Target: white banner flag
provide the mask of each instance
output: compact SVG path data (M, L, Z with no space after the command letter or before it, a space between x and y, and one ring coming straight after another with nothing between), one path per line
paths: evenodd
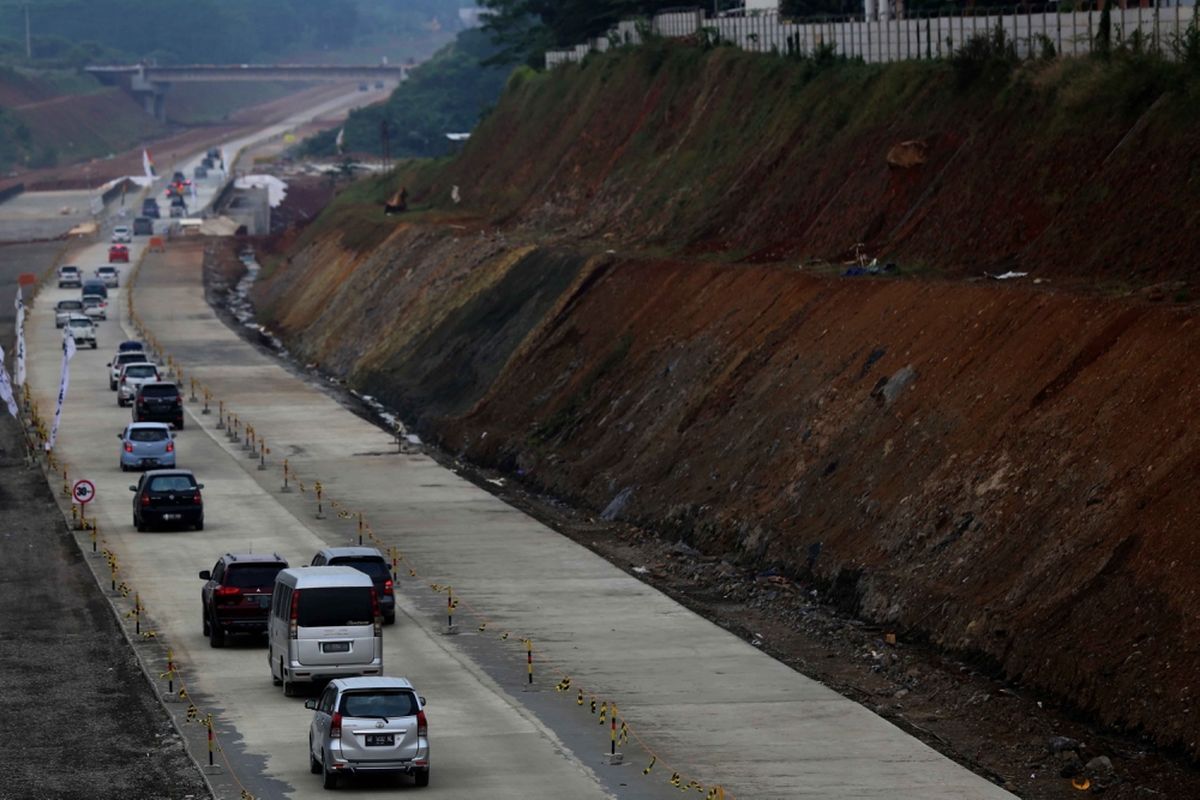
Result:
M24 324L25 313L23 299L23 289L19 284L15 297L16 321L16 345L15 370L15 383L17 387L21 387L25 384L26 376Z
M4 364L4 352L2 347L0 347L0 400L4 401L11 415L15 418L19 418L19 412L18 407L15 401L8 371Z
M76 344L68 325L64 330L64 350L59 390L56 407L49 436L45 446L47 451L53 450L69 383L69 363L76 351Z

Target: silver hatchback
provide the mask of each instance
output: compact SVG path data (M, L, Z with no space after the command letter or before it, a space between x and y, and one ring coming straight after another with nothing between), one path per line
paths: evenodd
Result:
M324 789L336 789L340 776L367 773L411 774L417 786L428 786L430 775L430 751L424 698L419 696L406 678L375 677L337 678L327 685L319 698L306 701L305 706L315 712L310 726L309 739L310 770L315 774L322 774Z

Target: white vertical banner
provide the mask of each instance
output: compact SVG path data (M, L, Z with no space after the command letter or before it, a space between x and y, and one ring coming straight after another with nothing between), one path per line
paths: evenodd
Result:
M68 324L64 332L63 357L60 384L56 407L49 436L45 446L47 451L53 450L69 383L69 363L76 351L76 345Z
M16 336L15 377L15 385L20 388L25 384L26 376L26 371L24 326L25 312L23 301L23 288L18 285L15 297L16 321Z
M5 403L10 414L15 418L19 418L19 412L17 404L13 395L13 392L8 371L4 364L4 352L2 347L0 347L0 400Z

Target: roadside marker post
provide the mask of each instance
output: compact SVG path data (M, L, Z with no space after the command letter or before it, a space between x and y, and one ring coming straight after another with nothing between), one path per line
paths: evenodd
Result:
M198 399L196 393L196 380L193 376L190 380L190 391L189 402L197 402Z
M289 471L288 460L285 458L283 462L283 484L280 491L283 493L290 493L292 490L288 483L289 475Z
M316 515L316 519L324 519L323 508L323 502L322 498L323 492L323 488L320 482L314 482L314 490L316 494L318 508Z
M201 413L204 415L209 415L211 412L209 407L209 403L211 398L211 393L206 387L204 390L204 405Z
M363 531L364 527L363 514L360 510L358 513L357 529L358 539L358 545L363 546Z
M527 652L527 672L528 678L527 685L532 687L533 681L533 667L532 644L532 638L528 638L524 640Z
M260 461L258 467L258 471L265 471L267 467L266 466L265 456L270 452L264 439L260 445Z
M216 427L218 430L225 430L224 418L225 420L224 405L223 400L219 402L218 423Z

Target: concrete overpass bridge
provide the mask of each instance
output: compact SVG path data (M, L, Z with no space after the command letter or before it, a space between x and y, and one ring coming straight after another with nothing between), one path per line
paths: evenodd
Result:
M371 82L385 81L398 82L406 79L408 66L400 65L341 65L295 64L268 65L258 64L154 66L144 64L85 67L85 71L96 76L104 83L122 85L141 100L144 110L161 120L165 120L165 100L171 84L179 82L267 81L326 82Z

